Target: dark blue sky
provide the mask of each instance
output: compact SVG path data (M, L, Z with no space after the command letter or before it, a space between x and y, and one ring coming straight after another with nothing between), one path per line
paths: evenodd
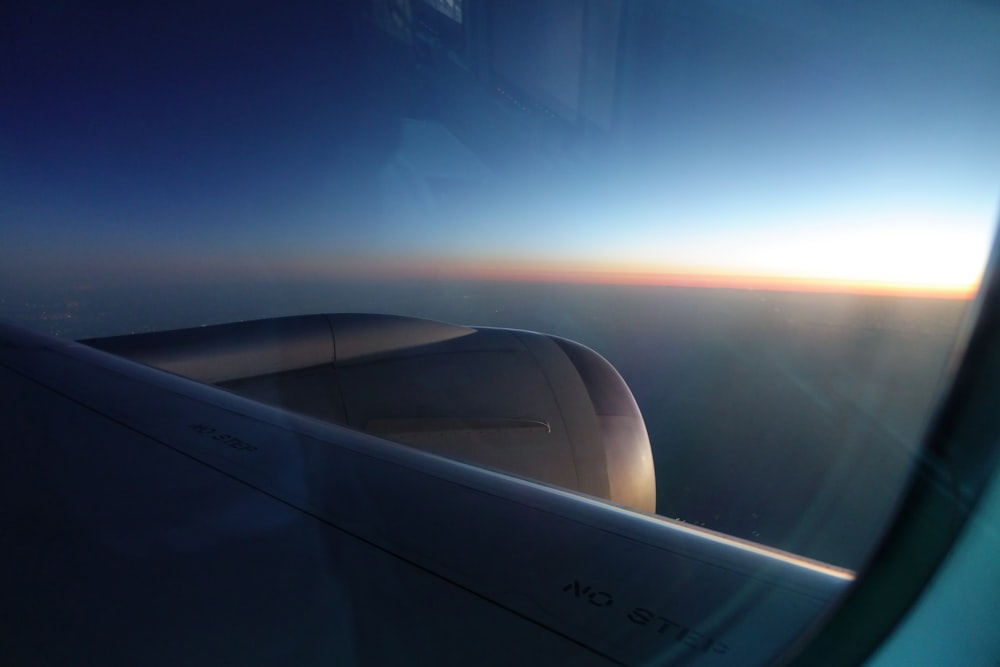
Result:
M216 233L271 222L332 170L348 175L353 161L343 150L364 135L363 87L369 73L358 67L366 55L338 12L221 3L214 10L149 3L129 4L97 12L73 2L60 9L26 11L6 29L13 34L5 47L6 89L15 91L3 107L5 174L19 187L9 195L14 204L52 217L48 222L73 228L69 218L77 218L79 236L105 233L164 240L195 231L211 242Z
M406 48L366 26L367 4L358 3L50 3L8 2L0 28L0 276L4 281L113 282L255 274L267 277L386 269L458 273L553 270L575 279L588 272L722 274L961 287L975 281L985 258L1000 198L1000 39L1000 10L986 3L939 2L874 3L726 2L627 5L627 12L649 12L640 34L626 32L621 57L639 42L643 50L619 67L619 84L639 78L650 83L617 104L632 109L614 129L615 147L603 160L564 158L518 170L486 163L440 118L416 108L422 82L389 57ZM423 177L435 159L440 170L489 174L488 184L449 209L432 200Z

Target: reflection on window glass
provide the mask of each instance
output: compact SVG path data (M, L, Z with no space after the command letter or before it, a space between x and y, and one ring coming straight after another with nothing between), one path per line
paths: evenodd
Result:
M39 331L79 339L311 313L384 313L478 326L538 331L579 342L605 357L628 384L645 422L655 468L655 509L663 516L853 569L860 568L895 507L943 383L952 345L983 270L997 208L999 14L985 3L797 3L374 0L323 7L250 10L161 7L125 12L29 7L15 15L4 47L4 80L0 274L0 316ZM372 412L370 430L419 445L433 425L453 433L427 447L461 457L456 439L488 431L540 439L551 426L521 411L515 423L479 407L479 422L389 421ZM501 455L480 462L523 473ZM374 375L420 374L405 363ZM418 402L429 395L413 384L404 399ZM489 359L489 373L535 372L497 366Z

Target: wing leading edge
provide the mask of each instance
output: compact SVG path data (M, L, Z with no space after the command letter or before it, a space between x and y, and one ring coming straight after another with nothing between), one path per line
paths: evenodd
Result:
M169 663L229 660L414 664L756 664L772 659L815 622L852 580L852 573L660 518L639 514L582 495L472 466L289 412L80 345L4 327L0 328L0 393L7 408L1 415L4 524L13 527L3 602L10 636L3 650L16 662L80 663Z

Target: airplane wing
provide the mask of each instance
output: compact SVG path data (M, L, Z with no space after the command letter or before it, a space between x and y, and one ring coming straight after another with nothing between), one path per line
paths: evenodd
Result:
M599 500L593 497L458 461L298 414L83 345L0 325L0 495L5 532L2 659L7 664L400 664L749 665L774 659L825 613L853 579L850 572Z

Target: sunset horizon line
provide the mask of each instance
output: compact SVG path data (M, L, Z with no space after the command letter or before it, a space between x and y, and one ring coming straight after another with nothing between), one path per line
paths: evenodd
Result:
M675 268L600 266L550 263L544 266L527 262L463 261L398 258L354 258L271 258L271 262L259 257L230 258L222 263L187 259L139 264L129 267L133 281L150 285L216 281L231 283L302 280L361 281L411 280L525 283L550 283L750 290L804 293L842 294L971 300L979 289L979 280L971 284L927 284L831 277L797 276L679 267ZM99 289L115 283L119 272L110 275L101 271L88 270L82 275L62 277L76 289Z
M302 276L359 279L398 279L459 280L485 282L555 283L663 287L678 287L758 290L809 293L829 293L971 300L978 290L980 281L968 285L952 284L937 285L860 279L775 275L691 269L669 269L613 267L590 267L554 264L546 267L520 262L512 265L496 262L415 261L411 259L394 262L383 260L370 262L351 261L332 267L327 264L301 263L291 271Z
M335 267L306 263L296 266L297 272L319 276L344 276L358 278L460 280L541 283L554 283L741 289L811 293L836 293L957 299L968 300L974 297L979 287L980 279L970 284L931 284L831 277L796 276L682 267L675 268L612 266L586 266L575 263L539 265L528 262L423 260L403 259L393 261L383 258L370 262L347 262Z
M430 277L441 279L458 279L479 281L583 284L660 287L684 287L708 289L738 289L787 292L958 299L967 300L974 298L978 287L912 285L874 281L753 275L682 273L611 272L579 270L545 270L535 269L495 270L487 269L459 272L441 271Z

